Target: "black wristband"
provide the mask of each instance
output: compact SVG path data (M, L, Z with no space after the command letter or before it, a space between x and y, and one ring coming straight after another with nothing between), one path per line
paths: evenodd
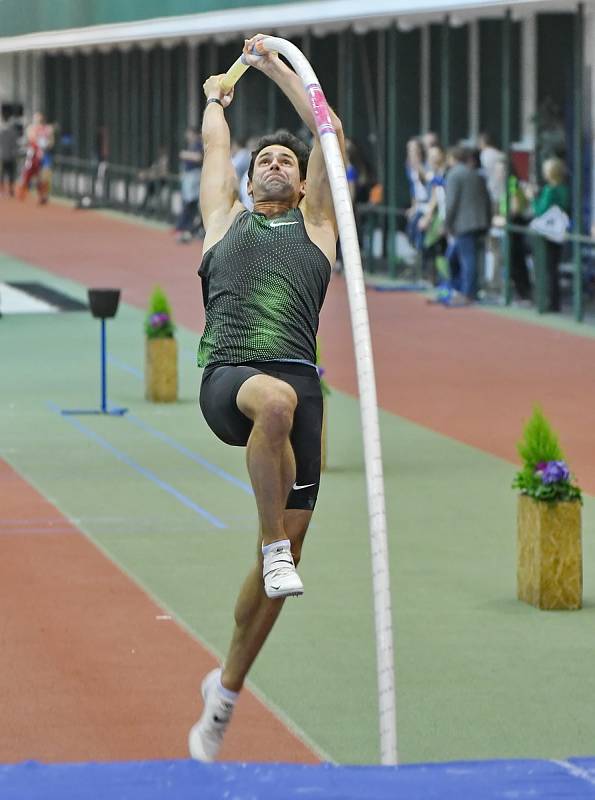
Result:
M221 100L219 98L211 97L213 98L209 98L206 102L206 106L205 107L209 105L211 103L215 103L219 105L223 108L223 104Z

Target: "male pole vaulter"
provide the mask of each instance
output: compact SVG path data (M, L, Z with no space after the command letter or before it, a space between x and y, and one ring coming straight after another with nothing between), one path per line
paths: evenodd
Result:
M202 685L204 712L189 734L190 755L201 761L215 760L244 680L278 616L285 598L303 594L303 584L295 569L317 497L320 476L322 399L316 362L316 337L320 312L336 256L337 228L322 150L310 106L300 78L277 56L259 46L260 34L244 42L245 61L278 84L315 137L311 153L301 141L284 130L260 139L251 157L248 188L255 206L251 213L239 202L235 175L230 156L230 134L224 112L233 99L233 90L225 95L220 88L221 74L209 77L203 87L207 99L202 128L204 155L200 200L206 232L200 273L206 314L205 329L199 345L199 365L204 367L199 404L209 426L224 443L247 448L247 465L257 505L260 525L257 560L241 588L235 610L235 627L225 665L207 674ZM341 122L331 111L332 121L344 152Z

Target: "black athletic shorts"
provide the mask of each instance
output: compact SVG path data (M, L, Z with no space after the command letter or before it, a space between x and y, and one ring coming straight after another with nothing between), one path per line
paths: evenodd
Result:
M253 423L237 406L236 399L241 385L250 377L257 374L266 374L284 381L293 387L298 399L290 439L296 462L296 480L287 500L286 509L313 510L316 502L320 478L321 456L321 440L323 405L319 378L315 368L305 363L267 362L251 362L244 364L207 367L204 372L200 392L200 406L206 421L213 432L225 443L236 446L246 446Z

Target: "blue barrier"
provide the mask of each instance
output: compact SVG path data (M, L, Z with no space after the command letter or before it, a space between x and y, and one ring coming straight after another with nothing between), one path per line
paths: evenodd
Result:
M50 765L28 762L18 765L0 767L0 797L4 800L159 800L317 800L504 800L585 800L595 798L595 758L564 761L526 760L403 765L399 767L263 764L222 763L204 764L188 761L163 761L97 764Z

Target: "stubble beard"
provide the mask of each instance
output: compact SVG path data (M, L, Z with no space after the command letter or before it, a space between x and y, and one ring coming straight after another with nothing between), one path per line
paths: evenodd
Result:
M263 180L260 185L261 193L260 201L276 201L281 202L293 200L294 192L293 188L289 182L280 178L270 178L267 180Z

